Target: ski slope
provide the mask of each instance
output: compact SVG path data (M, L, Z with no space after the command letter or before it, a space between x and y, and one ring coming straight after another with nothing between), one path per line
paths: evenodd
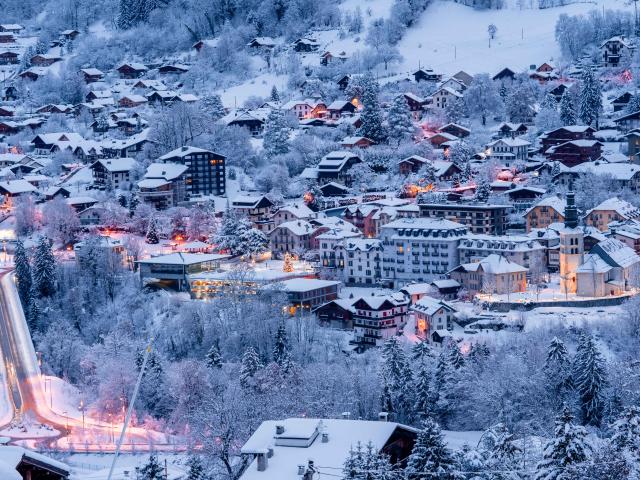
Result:
M621 0L601 0L545 9L519 9L513 5L504 10L477 10L456 3L439 0L428 7L417 23L408 30L398 46L400 53L404 58L400 71L414 71L419 64L449 75L463 69L470 74L483 73L495 73L507 66L518 71L524 70L532 64L539 65L544 61L560 61L560 49L555 39L555 27L558 17L564 13L571 15L587 13L592 10L604 8L618 10L629 10L634 8ZM497 25L497 35L490 45L487 30L489 24Z

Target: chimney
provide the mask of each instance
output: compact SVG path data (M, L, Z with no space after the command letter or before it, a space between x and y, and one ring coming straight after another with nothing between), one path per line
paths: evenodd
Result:
M387 422L388 421L389 413L387 412L379 412L378 417L379 421L383 422Z
M276 434L279 435L283 434L285 430L285 427L282 425L276 425Z
M329 441L329 437L328 433L322 433L321 442L324 443L328 443Z
M264 453L259 453L257 456L257 470L260 471L264 471L267 469L268 463L267 454L266 452Z

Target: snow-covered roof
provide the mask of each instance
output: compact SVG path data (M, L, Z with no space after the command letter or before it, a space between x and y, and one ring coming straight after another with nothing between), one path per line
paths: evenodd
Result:
M618 180L627 181L631 179L640 172L640 165L625 163L612 163L590 162L586 162L570 168L567 168L563 171L570 173L591 173L597 175L610 175L613 179Z
M586 254L583 263L576 269L576 273L605 273L609 271L613 268L603 260L600 256L596 255Z
M292 233L297 236L308 235L313 233L316 229L312 224L304 220L300 219L281 223L276 229L284 229L288 230Z
M187 166L181 164L171 163L151 163L148 167L144 177L146 179L162 179L168 181L175 180L185 173L188 168Z
M489 147L492 147L496 145L503 144L509 147L518 147L527 146L531 145L531 143L519 137L511 138L507 137L493 141L488 144Z
M429 316L433 315L441 309L451 312L455 312L457 310L446 302L427 296L425 296L416 302L415 302L411 309L418 312Z
M554 209L555 211L564 216L566 205L566 200L556 195L553 195L542 199L527 210L524 214L525 215L532 211L537 207L546 207Z
M32 184L27 181L23 179L14 179L0 182L0 187L8 192L12 195L16 195L18 194L36 192L37 190Z
M118 67L118 70L124 67L130 67L135 70L140 71L147 71L148 69L145 65L141 63L131 62L132 63L126 62L128 63L124 63Z
M168 160L177 157L182 158L191 154L198 153L213 153L208 150L196 147L190 146L184 146L173 150L159 157L159 160Z
M591 254L599 255L602 251L605 254L603 258L609 265L625 268L631 266L640 262L640 257L636 254L635 250L624 243L614 238L609 238L601 242L600 242L592 249Z
M297 218L307 218L311 217L314 213L306 204L302 203L294 203L292 204L286 204L279 208L277 213L282 212L287 212L293 214Z
M100 159L95 162L95 164L99 164L103 166L106 170L112 173L119 172L127 172L132 170L136 166L137 162L134 158L118 158Z
M140 180L137 184L138 187L142 189L156 189L170 184L171 183L163 179L157 178L152 179L146 179Z
M331 287L341 285L340 281L325 280L310 278L296 278L279 282L279 284L285 292L307 292L323 288Z
M96 68L84 68L80 71L88 75L93 76L100 76L105 74L100 70Z
M406 285L400 289L401 292L405 292L409 295L418 295L425 294L431 290L431 284L427 283L412 283Z
M127 95L123 95L120 99L120 102L125 99L135 103L143 103L148 102L147 98L141 95L135 94L125 94Z
M99 203L97 202L99 201L92 197L88 196L73 196L75 197L70 197L64 200L69 205L73 206L75 205L94 204Z
M457 281L453 279L437 279L431 282L431 284L435 286L435 287L439 289L443 289L461 287L460 283Z
M429 218L422 217L418 218L400 218L382 226L381 229L394 229L398 230L403 229L409 229L432 230L436 231L466 229L465 225L442 218Z
M2 464L0 471L2 480L15 479L13 478L22 479L22 475L14 476L15 468L23 461L27 462L31 461L48 466L61 472L70 473L70 467L66 464L46 456L19 446L8 445L4 445L0 447L0 464ZM5 472L8 476L4 476Z
M634 218L640 216L640 210L636 207L628 202L617 197L612 197L602 202L598 205L587 212L587 215L595 211L613 211L617 213L625 219Z
M382 244L381 240L377 239L359 238L351 238L345 240L343 244L345 251L356 251L356 250L365 252L370 251L376 248L380 248Z
M378 309L387 302L394 306L402 306L406 305L410 302L403 294L399 292L389 294L385 295L370 295L363 296L359 299L368 305L371 309L376 310Z
M159 264L182 265L191 265L206 262L222 260L230 257L229 255L217 254L210 254L188 253L179 252L163 255L161 255L147 259L140 260L139 263L146 264Z
M504 256L495 254L491 254L478 262L474 263L463 264L460 267L469 272L474 272L481 268L483 272L496 275L503 274L524 272L528 271L528 269L516 263L509 260Z

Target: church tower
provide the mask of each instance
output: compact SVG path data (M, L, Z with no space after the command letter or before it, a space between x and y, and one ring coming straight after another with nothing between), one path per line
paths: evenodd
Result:
M575 195L572 184L570 184L566 199L565 218L564 227L559 231L560 241L560 249L559 253L560 269L560 283L562 293L575 293L577 289L576 276L576 272L579 266L583 263L584 249L584 234L581 228L578 227L578 212L575 202Z

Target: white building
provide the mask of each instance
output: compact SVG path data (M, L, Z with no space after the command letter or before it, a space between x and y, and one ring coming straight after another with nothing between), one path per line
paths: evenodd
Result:
M397 288L412 282L427 282L439 278L444 278L445 274L459 264L458 245L467 232L467 226L441 218L402 218L389 223L381 227L381 238L383 245L383 279Z
M344 241L343 246L346 257L346 264L343 270L343 276L345 284L352 284L369 285L374 284L380 281L382 273L381 269L383 248L381 240L375 239L353 238Z

